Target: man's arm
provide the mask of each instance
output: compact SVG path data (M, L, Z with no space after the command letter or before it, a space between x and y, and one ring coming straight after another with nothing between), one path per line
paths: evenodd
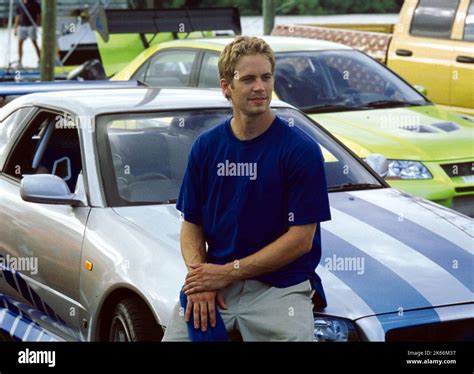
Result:
M203 230L201 225L198 225L185 221L182 222L180 238L181 250L184 261L189 271L190 269L190 265L194 265L202 263L205 263L206 253L205 240Z
M222 308L226 308L225 302L222 296L214 291L210 292L198 292L188 296L188 301L185 313L185 319L187 323L190 319L191 313L193 314L194 326L196 329L200 327L202 331L207 331L208 319L213 328L216 324L216 310L215 305L216 301ZM182 256L189 272L192 266L205 263L206 253L205 239L203 229L201 225L197 225L186 221L182 222L180 239Z
M184 289L188 296L197 292L217 290L226 286L231 283L241 280L256 277L263 274L273 272L297 259L307 253L311 250L314 236L317 228L317 223L290 227L290 229L276 240L255 253L240 260L223 265L206 264L192 265L193 270L188 273Z
M14 22L14 26L13 26L15 34L17 33L18 28L20 20L20 16L16 14Z

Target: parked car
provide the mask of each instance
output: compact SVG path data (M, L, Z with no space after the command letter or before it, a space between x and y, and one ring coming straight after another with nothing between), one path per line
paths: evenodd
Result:
M191 145L198 135L232 115L229 105L220 92L208 90L135 88L130 89L54 92L26 95L11 102L0 111L0 331L18 340L112 340L116 341L161 340L186 273L180 250L179 237L181 217L175 206ZM291 126L298 126L319 144L323 152L333 220L321 224L323 253L317 272L322 278L328 304L326 308L315 298L314 337L316 341L466 340L473 336L472 306L472 242L474 234L471 220L451 210L391 188L370 168L322 127L290 105L274 99L271 109Z
M108 80L102 81L85 81L66 80L62 81L55 81L51 82L47 81L39 82L30 82L0 83L0 108L15 99L21 96L32 93L74 90L84 90L115 88L128 88L141 86L145 86L143 83L132 80L124 81L112 81Z
M422 0L405 0L399 16L399 22L391 27L391 33L369 32L360 30L378 29L381 25L329 25L319 26L279 25L273 30L272 35L300 36L341 43L358 49L381 61L413 85L422 85L426 90L428 98L447 109L467 114L474 115L474 97L473 93L474 73L474 2L470 0L448 0L444 1Z
M395 74L363 53L345 46L329 42L299 38L279 37L264 37L276 53L275 96L300 108L337 137L364 160L371 153L383 154L388 161L387 182L392 186L451 208L474 217L474 149L471 142L474 137L474 118L449 112L432 103ZM210 38L197 40L183 40L161 43L146 50L113 78L119 80L135 79L157 87L219 87L217 64L220 52L233 38ZM183 70L165 68L172 62L192 64L193 69Z

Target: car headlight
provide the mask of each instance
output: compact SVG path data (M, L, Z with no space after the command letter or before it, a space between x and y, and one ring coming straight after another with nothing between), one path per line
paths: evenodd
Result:
M361 341L354 325L351 321L339 318L326 316L327 315L314 315L314 335L313 340L319 342L338 342Z
M422 179L432 179L432 175L429 171L421 162L417 161L393 160L388 160L388 173L385 179L405 179L409 180Z

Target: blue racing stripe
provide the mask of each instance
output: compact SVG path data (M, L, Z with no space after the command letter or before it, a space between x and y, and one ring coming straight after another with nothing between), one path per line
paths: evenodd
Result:
M384 327L386 332L394 329L401 328L405 328L413 326L420 326L420 325L436 323L440 322L438 315L434 316L431 309L419 309L421 310L401 311L401 312L385 314L378 316L379 321L381 322Z
M431 303L421 294L407 282L389 268L378 261L339 237L328 231L323 229L322 232L322 240L323 256L320 263L334 275L349 286L376 314L399 311L401 307L404 310L419 308L430 307ZM364 271L359 275L357 271L346 269L337 270L328 266L333 257L344 259L364 259ZM428 309L427 313L430 314L433 320L439 321L439 318L434 309ZM386 332L388 327L384 325L384 318L380 320ZM350 299L346 302L350 303Z
M455 277L461 283L474 292L473 277L473 256L468 253L462 248L418 224L404 217L400 221L398 215L386 209L361 199L356 196L345 193L331 194L331 205L335 208L361 221L366 223L392 237L431 260ZM456 263L457 267L453 267L453 261L457 261ZM421 209L416 204L415 209Z
M42 300L39 296L34 290L30 288L31 294L34 300L34 304L39 311L46 315L45 307L44 306Z
M16 316L13 312L7 310L5 314L2 322L0 328L8 333L10 333L12 327L15 320Z
M36 341L42 331L35 323L29 333L25 338L26 341Z
M7 309L13 312L14 314L19 315L21 314L20 309L9 300L7 299L5 299L5 303L7 307Z
M18 289L13 276L10 270L5 268L4 268L3 272L5 279L10 286L16 291L18 292Z
M14 333L13 331L14 336L20 340L22 340L27 328L31 322L29 320L22 318L21 317L16 327Z
M33 304L33 302L29 292L29 288L27 284L20 274L17 271L15 274L17 282L20 288L20 292L23 297L29 302L32 304Z

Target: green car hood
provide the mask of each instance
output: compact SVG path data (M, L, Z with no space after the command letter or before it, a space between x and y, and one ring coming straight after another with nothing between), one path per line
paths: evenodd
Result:
M431 161L452 160L474 157L474 123L433 105L404 108L384 109L339 112L319 114L310 114L310 116L341 140L360 157L365 157L371 153L379 153L390 159L418 160Z

